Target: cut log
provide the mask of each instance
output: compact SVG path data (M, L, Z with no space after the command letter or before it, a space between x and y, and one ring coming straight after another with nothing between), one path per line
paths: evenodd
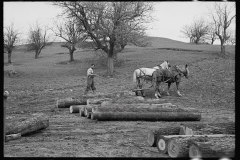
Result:
M144 113L149 112L181 112L196 113L200 114L196 109L190 108L178 108L177 106L171 105L157 105L153 104L151 105L145 104L139 103L141 104L122 104L124 105L118 104L114 104L107 106L95 107L94 112L140 112Z
M192 138L195 137L206 137L204 138L208 137L206 138L211 137L213 138L218 137L216 138L225 137L235 137L235 135L229 134L215 134L211 135L163 135L164 137L169 138L179 138L192 137Z
M84 107L84 114L87 118L88 112L92 112L92 106L88 106Z
M154 147L156 147L157 137L158 139L159 135L177 135L179 133L180 127L179 125L174 125L172 126L162 127L152 131L149 131L147 135L147 141L149 145L149 146Z
M169 138L168 143L168 155L173 158L180 157L189 157L189 150L188 139L184 138ZM164 136L166 139L168 138Z
M197 122L199 123L194 122L180 123L183 125L192 129L193 131L197 131L199 135L200 134L235 134L235 122L230 121L230 122L213 123L209 123Z
M92 112L88 112L87 114L87 118L90 119L91 119L91 116Z
M93 104L97 105L95 104L100 104L105 101L110 101L113 99L107 98L98 98L96 99L87 99L87 105Z
M57 104L56 104L58 108L68 108L73 105L86 105L87 103L87 99L79 99L68 98L64 99L59 99L57 100Z
M85 107L87 105L74 105L70 106L70 113L79 113L79 111L80 109Z
M139 112L94 112L92 115L93 119L96 119L100 121L108 121L112 120L119 121L136 121L140 120L147 121L198 121L201 119L201 115L197 113L181 112L156 112L158 113L152 112L145 113Z
M112 100L112 103L128 104L135 103L141 103L154 104L158 104L163 102L165 100L163 99L146 99L140 96L132 96L127 97L115 98Z
M189 149L189 156L192 158L210 158L214 157L215 158L230 157L234 157L235 155L235 137L223 137L219 138L210 138L203 140L206 142L197 142L199 141L198 139L192 140L189 141L190 146Z
M21 138L21 134L19 132L18 134L14 134L6 135L5 138L5 142L12 141L10 140L15 140Z
M47 115L43 114L33 114L32 116L28 118L23 121L19 122L15 122L7 124L6 125L6 135L12 134L16 134L19 133L23 136L29 134L31 134L33 132L47 128L49 125L49 119Z
M156 142L156 146L160 154L163 154L167 153L168 149L168 144L169 138L165 138L164 136L160 135L159 135Z

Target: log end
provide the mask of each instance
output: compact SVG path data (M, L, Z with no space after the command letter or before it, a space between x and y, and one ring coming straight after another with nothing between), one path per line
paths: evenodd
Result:
M196 144L191 144L189 150L189 157L192 158L201 158L202 156L201 157L201 152L199 148Z
M175 158L178 157L179 153L179 149L178 145L174 139L170 139L172 140L169 140L168 145L168 150L167 148L168 153L171 158Z
M167 153L168 149L168 143L166 139L163 137L165 136L159 135L157 139L156 145L158 150L161 154L163 154Z
M149 131L147 134L147 143L148 143L150 147L156 147L156 141L153 131Z

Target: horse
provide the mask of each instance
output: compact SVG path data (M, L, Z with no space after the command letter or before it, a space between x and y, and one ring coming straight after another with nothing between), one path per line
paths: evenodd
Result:
M153 72L157 70L158 69L169 69L169 63L166 61L163 62L163 63L152 68L140 68L136 69L133 73L133 81L136 85L136 88L142 88L144 81L148 81L152 82L152 76Z
M165 69L161 70L157 70L153 72L152 79L152 84L155 91L155 96L157 99L161 97L160 91L159 87L161 82L168 83L168 87L167 94L169 97L169 90L172 83L176 83L177 90L177 94L180 96L182 96L179 90L179 85L181 81L181 77L185 76L188 80L189 75L189 71L187 63L184 70L179 68L177 65L173 66L170 70Z

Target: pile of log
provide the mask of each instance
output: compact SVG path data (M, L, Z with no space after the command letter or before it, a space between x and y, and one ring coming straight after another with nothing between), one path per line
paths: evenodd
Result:
M169 126L161 127L155 130L149 131L147 134L147 142L150 147L157 147L160 154L167 154L171 157L174 158L178 157L205 158L213 157L217 158L226 157L235 157L235 122L227 122L225 123L189 123ZM193 126L190 128L187 126ZM219 132L221 134L215 134Z

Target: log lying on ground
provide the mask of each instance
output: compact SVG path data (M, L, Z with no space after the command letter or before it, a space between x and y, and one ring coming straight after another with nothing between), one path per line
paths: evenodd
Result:
M108 121L112 120L119 121L136 121L140 120L147 121L200 121L201 117L201 114L197 113L181 112L150 112L146 113L138 112L95 112L91 115L92 117L92 119L96 119L100 121Z
M18 134L14 134L6 135L5 138L5 142L12 141L10 140L15 140L21 138L21 134L19 132Z
M215 138L204 140L206 142L199 142L199 140L198 139L192 140L189 141L190 146L189 149L189 157L194 158L209 158L213 157L215 158L230 157L234 157L235 155L235 137L225 137L217 138L217 137Z
M156 147L156 143L159 136L160 135L178 135L180 130L180 126L179 125L176 125L172 126L162 127L155 130L149 131L148 130L147 137L147 141L149 145L149 146L154 147Z
M161 135L158 135L156 143L156 146L160 154L164 154L167 153L168 149L168 142L170 139L171 138L167 138Z
M99 98L95 99L87 99L87 105L93 105L91 104L97 105L95 104L100 104L104 101L110 101L113 99L107 98Z
M58 108L68 108L73 105L86 105L87 103L87 99L79 99L68 98L64 99L59 99L57 100L57 104L56 104Z
M87 105L74 105L70 106L70 113L79 113L79 111L80 109L85 107Z
M141 113L148 112L185 112L194 113L198 113L198 111L196 109L192 108L180 108L176 106L172 105L157 105L153 104L153 105L144 104L140 103L142 104L122 104L124 105L118 104L113 104L109 106L94 107L93 112L143 112Z
M27 118L23 121L19 122L15 122L6 124L6 135L12 134L16 134L19 133L23 136L29 134L33 132L47 128L49 125L49 119L47 115L43 114L33 114L31 117Z
M135 103L141 103L154 104L158 104L163 102L164 101L166 100L164 99L146 99L140 96L130 96L128 97L123 97L117 98L113 98L111 102L114 103L128 104Z
M180 123L183 125L190 128L194 131L197 131L199 135L200 134L235 134L235 122L230 121L230 122L207 123L199 122L198 123L194 122Z
M189 153L190 145L197 141L215 141L218 139L224 139L228 138L232 139L236 137L233 135L215 134L217 135L193 135L195 136L187 135L175 135L163 136L168 139L168 152L169 156L173 158L180 157L189 157ZM218 147L220 146L216 146L214 147ZM194 154L196 154L195 151Z

